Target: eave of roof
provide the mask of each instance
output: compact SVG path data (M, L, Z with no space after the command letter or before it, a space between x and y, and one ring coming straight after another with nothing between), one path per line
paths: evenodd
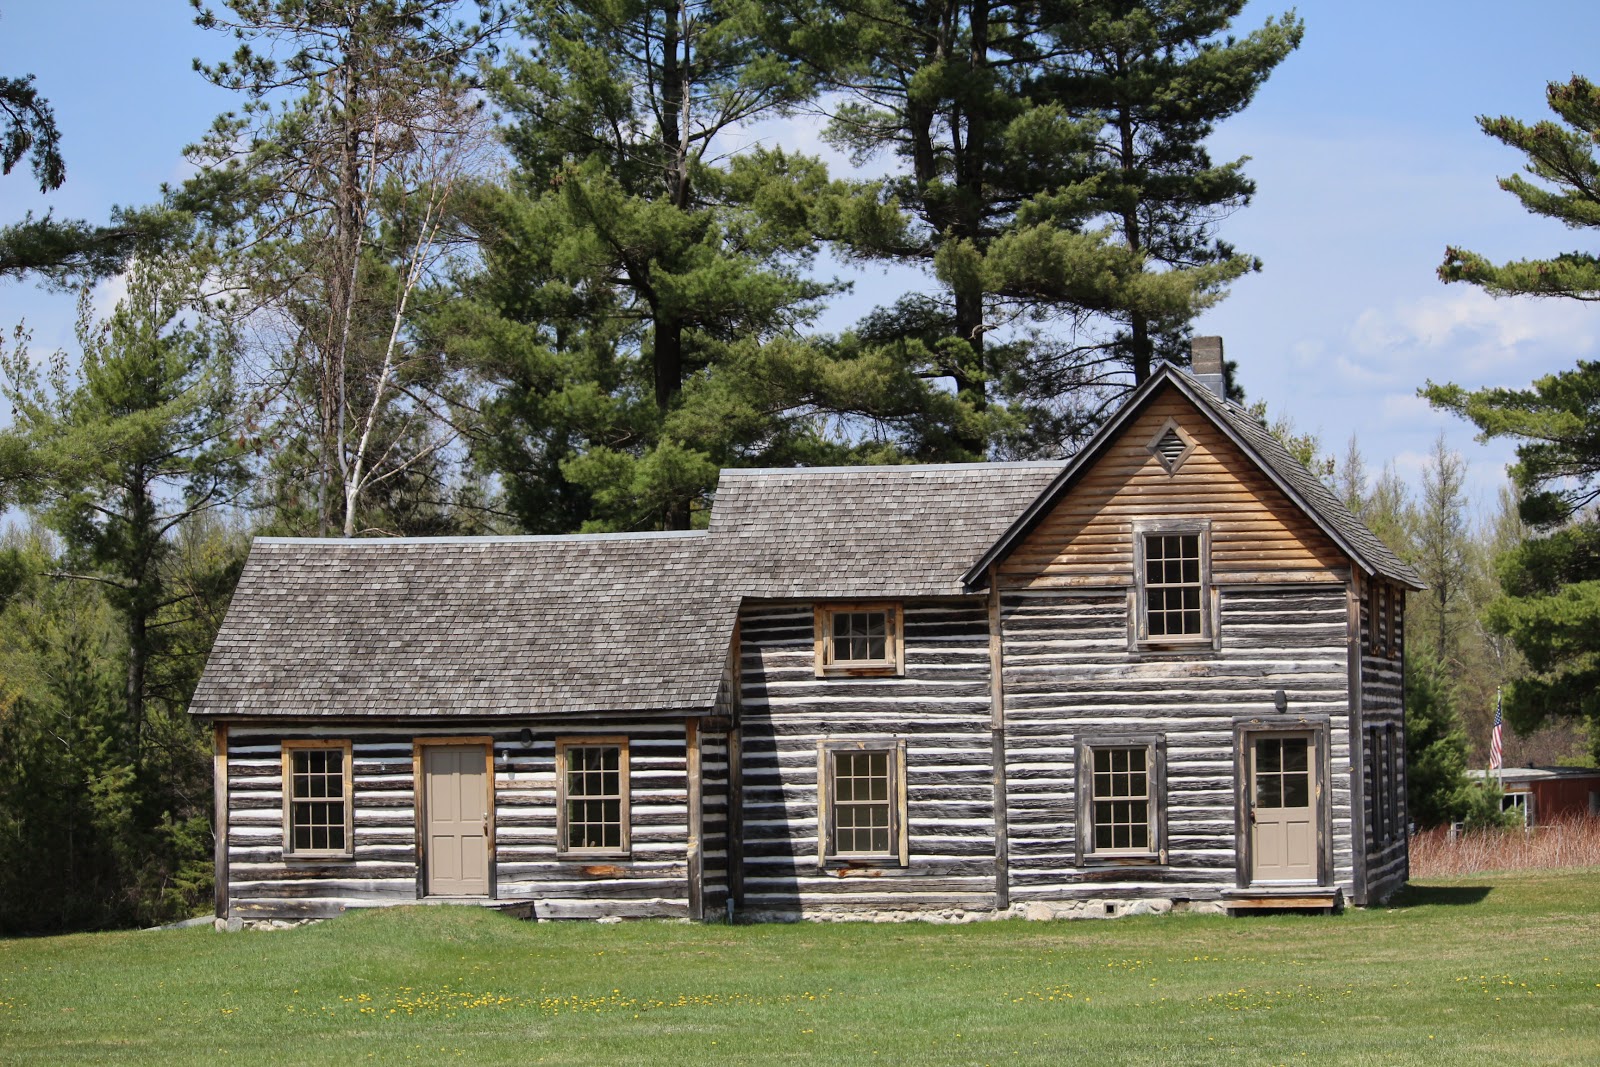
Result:
M962 577L969 588L980 588L986 583L989 569L1003 560L1018 543L1029 534L1079 478L1093 465L1103 451L1148 405L1159 390L1167 385L1178 390L1250 459L1288 499L1301 510L1367 575L1382 574L1413 589L1425 588L1415 571L1384 548L1381 559L1378 552L1358 546L1341 526L1360 521L1346 512L1339 523L1324 512L1341 506L1329 493L1326 500L1315 502L1285 474L1282 464L1297 462L1285 452L1280 456L1270 456L1235 423L1235 418L1248 418L1241 412L1236 415L1225 402L1171 364L1162 364L1080 451L1063 470Z

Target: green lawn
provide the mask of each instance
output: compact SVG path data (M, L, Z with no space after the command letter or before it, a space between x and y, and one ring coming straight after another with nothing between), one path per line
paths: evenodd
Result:
M1395 907L1334 917L1165 917L1070 923L706 926L663 923L534 925L473 908L412 908L360 913L300 930L222 935L203 928L0 941L0 1063L244 1063L463 1062L519 1064L919 1063L938 1064L1489 1064L1600 1063L1600 869L1481 876L1413 888Z

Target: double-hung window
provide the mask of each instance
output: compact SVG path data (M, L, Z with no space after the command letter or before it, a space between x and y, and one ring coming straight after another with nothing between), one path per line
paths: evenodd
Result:
M282 747L282 768L284 787L284 856L293 859L349 858L353 855L352 752L350 740L318 740L284 740Z
M1077 807L1078 811L1078 853L1080 862L1153 862L1165 860L1165 744L1160 736L1107 736L1084 738L1078 745Z
M624 856L631 850L628 739L620 737L557 738L557 763L558 853L582 856L603 855Z
M903 741L822 742L819 746L819 863L848 862L871 862L904 865L907 861L907 841L905 829L905 766Z
M903 614L899 604L825 604L816 606L814 613L815 674L819 677L840 676L900 675L904 668Z
M1135 589L1132 616L1132 640L1135 646L1150 647L1180 646L1212 643L1215 629L1210 570L1210 525L1206 519L1135 523L1134 530Z

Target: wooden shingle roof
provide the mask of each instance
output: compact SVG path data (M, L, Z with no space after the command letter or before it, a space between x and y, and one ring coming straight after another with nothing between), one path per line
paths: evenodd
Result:
M847 598L952 595L965 593L961 575L1063 468L1061 462L742 470L723 470L709 529L724 581L744 596L761 598L812 597Z
M716 699L739 600L708 579L708 538L702 533L566 537L361 539L256 539L190 709L197 715L344 716L486 716L639 710L711 709Z

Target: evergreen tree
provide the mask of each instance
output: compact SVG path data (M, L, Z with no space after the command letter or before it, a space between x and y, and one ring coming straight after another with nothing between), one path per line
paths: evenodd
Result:
M481 464L503 478L509 510L529 530L680 528L702 521L720 466L896 457L946 400L883 355L801 336L833 285L806 277L818 234L848 218L861 229L898 223L869 193L829 180L819 162L779 150L738 151L732 130L805 101L812 87L798 65L771 57L763 47L766 8L753 0L713 3L652 0L552 0L534 5L521 25L532 47L510 61L493 84L511 122L505 138L518 167L510 190L487 188L468 218L482 239L486 270L464 283L464 297L430 323L439 342L494 384L473 446ZM834 419L852 421L849 434L829 433ZM910 452L930 451L913 439Z
M100 226L80 220L57 220L50 214L38 219L29 213L20 221L0 228L0 281L34 274L58 286L91 281L121 271L135 251L153 249L181 234L189 222L183 215L154 209L136 210L116 208L110 225ZM66 168L53 109L38 91L32 74L19 77L0 76L0 175L10 175L15 166L27 158L41 194L59 189L66 181Z
M1005 452L1057 453L1095 428L1128 387L1146 379L1156 357L1187 362L1184 340L1189 320L1256 262L1216 238L1215 225L1254 191L1239 162L1214 165L1203 146L1215 123L1241 109L1300 39L1301 25L1292 15L1238 39L1221 37L1243 6L1241 0L1116 0L1037 4L857 0L799 8L783 47L809 58L826 82L849 101L836 111L828 134L861 160L893 152L904 168L883 181L883 197L912 216L909 229L843 234L855 256L925 264L940 284L938 296L910 295L865 323L862 333L917 356L920 373L948 377L971 410L1004 399L1023 419L970 420L961 442L980 455L998 438Z
M1509 552L1499 563L1503 596L1488 606L1487 624L1507 636L1526 658L1531 674L1514 682L1506 694L1507 718L1523 733L1555 717L1587 721L1596 753L1600 756L1600 523L1592 507L1600 496L1600 442L1595 412L1600 409L1600 363L1580 361L1575 369L1544 377L1525 389L1492 388L1473 391L1430 382L1421 392L1432 404L1475 422L1484 437L1510 437L1520 442L1511 473L1521 499L1521 516L1537 536ZM1527 155L1527 177L1513 176L1500 182L1532 212L1581 230L1600 226L1600 164L1594 145L1600 133L1600 87L1576 75L1569 82L1549 84L1546 98L1560 120L1528 125L1507 117L1478 119L1485 132ZM1600 298L1600 258L1580 250L1545 260L1527 260L1495 265L1472 253L1451 247L1438 273L1445 282L1466 281L1497 295L1531 295L1592 301Z
M124 716L136 746L145 725L149 663L161 650L160 614L177 602L165 582L172 533L189 518L230 504L246 484L239 428L233 420L232 338L213 322L185 322L200 278L192 264L140 261L130 277L128 294L104 325L92 322L86 296L80 304L79 339L83 352L75 381L61 352L42 377L22 345L0 356L1 392L13 407L14 425L3 434L30 457L20 484L22 502L42 507L47 521L67 542L67 566L55 573L61 578L91 582L102 588L125 627L126 671L123 692Z
M1439 658L1415 649L1408 649L1405 666L1406 764L1409 816L1422 829L1460 820L1468 808L1467 743Z
M1455 673L1462 665L1461 635L1465 624L1472 551L1464 487L1466 464L1459 454L1450 451L1441 433L1422 472L1422 492L1413 516L1413 561L1427 589L1412 595L1406 630L1414 650L1420 645Z

